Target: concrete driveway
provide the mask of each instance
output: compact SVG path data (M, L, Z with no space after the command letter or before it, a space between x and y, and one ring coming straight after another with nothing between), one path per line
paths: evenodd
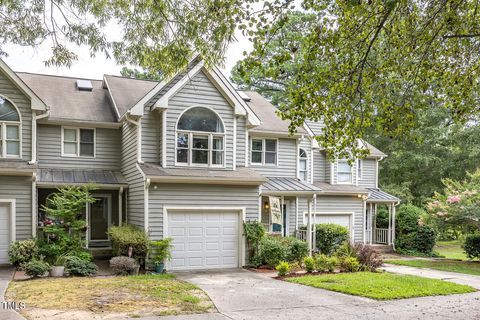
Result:
M272 279L264 275L244 270L221 270L223 271L181 273L177 274L178 278L197 284L208 294L218 309L218 314L197 315L174 317L166 317L161 319L278 319L373 319L480 319L480 293L408 299L383 302L333 292Z
M13 272L12 268L6 267L0 267L0 320L24 320L25 318L21 316L16 312L12 310L6 310L2 302L4 301L4 295L7 288L9 282L12 278Z

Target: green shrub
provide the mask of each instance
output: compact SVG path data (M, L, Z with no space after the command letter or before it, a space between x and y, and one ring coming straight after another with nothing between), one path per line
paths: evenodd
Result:
M433 229L426 225L418 226L416 230L412 232L398 236L395 240L395 245L397 250L402 250L414 252L418 252L424 254L430 255L432 252L435 245L435 233Z
M10 263L17 268L21 267L24 264L34 259L38 258L39 249L35 240L32 239L28 240L19 241L12 243L10 247L8 252L9 258Z
M315 259L312 257L305 257L303 261L307 272L310 273L314 271L315 269Z
M334 255L340 259L348 257L356 257L356 252L354 246L348 241L346 241L340 245L335 252Z
M281 238L277 237L267 236L261 240L260 245L260 255L262 263L269 266L276 266L282 261L286 260L287 253L285 245L281 243Z
M63 258L64 262L65 270L68 274L78 276L91 276L97 272L97 267L92 261L85 260L78 256L67 256Z
M371 271L373 272L383 264L383 260L380 254L371 246L361 243L356 243L353 248L355 252L355 255L359 262L362 270Z
M327 257L327 265L326 265L328 273L329 272L333 272L338 265L339 265L339 261L337 257L333 256L329 257Z
M264 226L258 221L251 222L247 222L243 224L244 229L244 233L246 240L247 244L247 248L250 261L250 263L256 267L258 266L260 245L261 240L265 237L266 233Z
M50 271L50 265L46 262L41 260L35 259L33 259L23 264L22 267L25 271L25 274L31 277L36 278L42 276L46 274Z
M415 232L418 226L418 221L422 215L426 214L425 210L414 205L410 204L405 204L400 206L396 214L396 228L399 235L406 234L411 232Z
M302 268L300 264L301 263L295 262L291 263L290 264L290 273L294 273L302 270Z
M324 272L329 270L328 265L328 263L329 257L323 254L319 254L315 256L315 269L319 272Z
M277 272L278 270L278 275L280 276L284 276L288 274L290 271L290 267L288 262L284 261L281 261L276 267Z
M477 234L471 234L466 236L464 244L462 246L466 254L469 259L480 259L480 233L475 233Z
M349 232L347 228L343 226L335 224L316 224L316 246L319 252L323 254L330 255L334 253L342 243L348 240L349 236Z
M128 256L130 246L132 249L132 257L137 259L141 259L145 260L147 255L150 243L148 237L147 233L142 229L130 224L126 224L122 226L114 226L109 229L108 233L110 237L112 245L112 251L115 256Z
M342 259L340 259L340 263L339 265L341 270L347 272L355 272L359 271L361 267L359 262L357 258L353 257L346 257Z
M151 245L155 248L155 255L153 259L153 261L156 265L159 264L164 263L165 260L170 260L172 256L171 255L172 244L171 244L173 240L172 238L164 238L166 239L155 241L151 241Z
M303 259L307 256L309 252L307 243L298 239L294 237L283 237L281 241L286 247L286 260L289 262L302 262Z
M130 274L138 267L138 264L135 259L125 256L116 256L118 257L113 257L110 261L110 266L116 273L117 274L123 275Z

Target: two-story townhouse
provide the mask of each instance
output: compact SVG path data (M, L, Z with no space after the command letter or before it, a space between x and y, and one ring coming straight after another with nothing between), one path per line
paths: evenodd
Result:
M207 69L200 58L194 58L185 71L163 82L140 80L105 75L102 80L81 79L14 72L2 62L0 67L0 219L3 223L0 235L0 263L6 263L9 241L36 236L47 219L39 208L58 186L96 184L94 194L98 201L87 208L84 213L89 225L86 237L90 249L109 247L107 231L110 226L128 222L145 229L152 239L174 238L173 258L167 268L175 270L239 267L245 264L245 243L241 226L244 221L261 220L270 232L298 236L300 226L320 222L340 223L348 227L353 240L369 243L378 242L372 228L376 203L389 203L393 212L397 199L378 189L378 161L385 155L366 143L371 155L352 166L344 160L328 161L314 138L322 128L321 123L308 123L293 136L288 133L288 122L277 117L275 107L255 92L237 92L217 68ZM272 215L272 204L280 206L280 214ZM389 244L394 239L390 231Z

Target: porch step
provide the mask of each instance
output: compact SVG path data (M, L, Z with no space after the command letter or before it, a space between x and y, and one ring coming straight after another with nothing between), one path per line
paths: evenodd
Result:
M373 244L372 244L369 246L371 247L377 251L377 252L382 253L392 253L394 252L393 247L392 245Z
M93 247L90 247L89 250L92 254L95 259L99 259L104 260L109 259L113 256L112 249L113 248L107 247L101 247L97 248Z

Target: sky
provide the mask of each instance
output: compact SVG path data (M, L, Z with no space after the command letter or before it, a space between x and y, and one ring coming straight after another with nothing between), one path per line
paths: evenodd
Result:
M63 67L46 67L43 62L49 58L50 54L50 45L46 42L37 48L25 47L10 45L2 46L2 49L8 53L8 57L1 58L15 71L67 76L82 78L98 79L102 79L103 74L119 75L123 65L117 65L113 59L107 59L101 54L94 58L90 57L88 48L77 47L75 51L79 57L71 68ZM226 54L226 60L225 65L220 67L225 76L230 77L230 71L237 61L243 58L243 51L251 51L252 47L251 43L240 32L236 32L236 37L238 41L230 45Z

